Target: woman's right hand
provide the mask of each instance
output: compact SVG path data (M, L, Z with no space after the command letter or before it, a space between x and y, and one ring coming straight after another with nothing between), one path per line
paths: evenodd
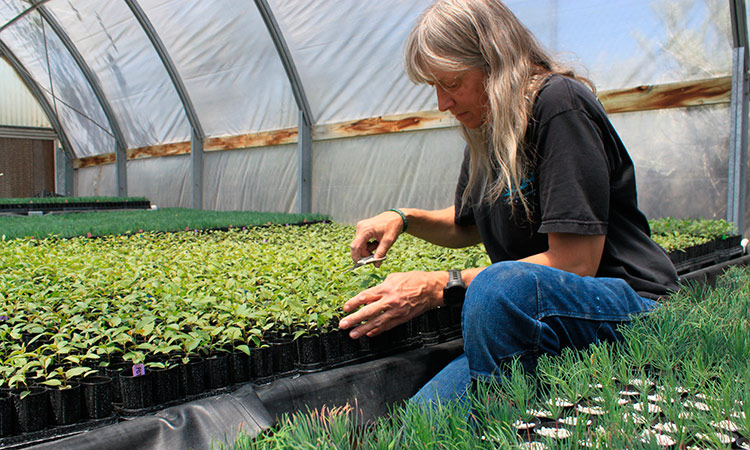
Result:
M401 232L403 227L403 221L400 215L393 211L386 211L378 215L358 222L356 226L356 234L350 246L351 250L351 256L354 262L358 261L362 258L368 256L373 255L377 258L384 258L389 249L397 239ZM374 264L379 267L380 261Z

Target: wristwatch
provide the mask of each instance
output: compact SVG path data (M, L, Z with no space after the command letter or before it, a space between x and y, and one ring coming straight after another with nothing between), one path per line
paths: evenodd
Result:
M449 270L449 280L443 290L444 302L446 306L451 306L463 303L465 297L466 287L461 277L461 272L458 270Z

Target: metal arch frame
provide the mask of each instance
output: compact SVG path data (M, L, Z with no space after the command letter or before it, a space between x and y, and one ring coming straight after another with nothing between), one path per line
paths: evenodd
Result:
M312 157L312 128L314 120L302 82L293 60L292 56L271 9L266 0L254 0L272 39L291 85L296 102L299 109L298 128L298 183L299 213L311 213Z
M730 140L728 176L727 220L736 224L739 233L744 233L745 202L747 190L746 172L747 160L748 108L748 91L749 87L748 72L748 37L746 4L745 0L729 0L731 17L733 41L733 63L731 105Z
M192 198L191 207L195 209L202 209L203 173L203 149L205 137L199 118L192 103L188 92L167 50L147 16L136 0L124 0L146 34L164 65L181 101L191 127L191 154L192 176Z
M53 127L62 146L65 155L71 163L75 157L69 140L60 123L58 118L43 91L23 65L17 58L13 52L6 46L4 42L0 38L0 55L3 55L10 64L19 75L29 91L39 104Z
M91 87L109 123L116 145L116 179L118 196L127 197L127 171L126 167L127 159L127 147L120 126L96 76L90 68L70 38L61 26L52 15L44 6L40 6L38 10L42 17L51 27L73 58Z

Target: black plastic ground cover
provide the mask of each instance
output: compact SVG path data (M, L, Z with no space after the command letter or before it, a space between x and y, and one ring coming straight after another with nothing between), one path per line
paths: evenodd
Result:
M60 212L74 212L104 210L120 210L151 209L151 202L148 200L138 200L136 201L104 201L100 202L92 201L80 202L76 201L62 202L18 203L20 204L8 203L0 203L0 213L18 214L25 215L32 211L45 213Z
M706 284L710 286L714 285L717 279L725 270L731 266L742 265L750 265L750 255L744 255L713 265L706 267L681 275L679 279L681 284L692 283Z
M159 450L216 448L217 443L233 443L239 431L254 436L273 426L282 415L326 406L333 407L349 404L356 407L362 421L370 421L388 412L389 405L398 403L410 397L442 368L463 351L463 340L455 340L444 343L370 361L290 378L283 378L262 386L247 384L236 386L222 394L174 406L151 414L90 430L68 437L23 447L42 450L114 450L153 449Z

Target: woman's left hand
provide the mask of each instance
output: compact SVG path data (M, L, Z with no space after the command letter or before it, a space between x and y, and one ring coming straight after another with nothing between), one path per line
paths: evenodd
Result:
M428 309L442 304L442 291L448 280L448 272L415 272L410 272L389 274L383 283L363 291L345 303L344 308L345 313L355 312L343 318L340 322L339 327L345 329L356 327L350 332L350 336L355 339L365 335L371 337L388 330L420 314ZM360 310L356 309L364 305Z

